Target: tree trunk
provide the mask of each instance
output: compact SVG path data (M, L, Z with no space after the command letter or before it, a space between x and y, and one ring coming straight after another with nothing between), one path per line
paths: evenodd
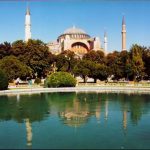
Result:
M83 77L84 83L86 83L86 79L87 78Z
M96 77L95 79L94 77L94 83L98 82L97 81Z
M84 83L87 83L87 76L83 76Z

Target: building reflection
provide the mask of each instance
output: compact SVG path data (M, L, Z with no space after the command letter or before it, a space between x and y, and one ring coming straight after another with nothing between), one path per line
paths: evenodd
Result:
M127 126L127 110L125 110L127 109L123 110L123 128L126 132Z
M107 122L108 116L108 99L106 99L105 104L105 119Z
M99 100L99 104L96 106L95 115L98 123L100 123L101 111L101 102Z
M65 111L60 112L59 115L61 117L64 124L72 127L78 127L86 123L87 123L88 119L90 114L89 115L89 110L87 105L85 101L85 103L82 107L81 104L77 99L74 99L73 102L73 106L71 107L67 107L65 110Z
M26 132L26 136L27 144L28 148L32 148L32 128L29 118L27 118L26 120L25 118Z
M88 96L89 96L88 94L83 96L81 92L81 94L77 94L77 97L74 98L73 103L74 104L69 107L66 107L64 111L59 112L59 116L65 125L67 125L73 127L79 127L86 124L90 118L90 117L95 116L95 119L96 117L98 123L100 123L101 109L101 99L97 97L95 98L97 99L89 99Z
M17 94L17 102L21 101L20 100L20 94Z

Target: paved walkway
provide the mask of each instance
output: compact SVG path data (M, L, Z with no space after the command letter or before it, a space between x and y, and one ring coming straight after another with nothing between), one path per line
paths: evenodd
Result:
M79 87L71 87L55 88L41 88L39 87L35 88L35 87L33 88L31 87L27 89L18 89L20 88L16 89L0 91L0 95L11 94L16 94L20 93L21 94L32 93L36 93L53 92L112 92L119 93L117 92L134 93L134 92L149 93L150 95L150 87L128 87L124 86L124 87L119 86L115 87L114 86L110 87L111 86L101 86L93 87L95 86L88 87L84 87L86 86L82 87L81 86Z

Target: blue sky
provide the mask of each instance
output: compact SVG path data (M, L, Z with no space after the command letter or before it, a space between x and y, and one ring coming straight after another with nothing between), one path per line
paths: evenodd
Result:
M122 17L124 13L125 15L127 30L127 48L130 49L131 45L136 43L142 45L146 46L150 46L150 0L45 0L41 1L31 0L29 3L31 11L32 33L32 39L40 39L46 42L52 41L56 39L66 29L74 25L82 29L92 36L99 36L103 45L103 41L104 29L108 30L107 31L108 37L108 48L109 52L116 50L121 51L121 31ZM19 39L24 39L24 29L25 13L27 5L27 1L8 1L0 0L0 42L9 41L7 42L12 42Z

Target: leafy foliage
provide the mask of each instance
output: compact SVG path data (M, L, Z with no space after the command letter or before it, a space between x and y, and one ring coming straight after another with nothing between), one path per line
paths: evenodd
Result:
M136 44L132 46L130 52L131 66L131 70L133 78L133 80L141 80L143 78L144 74L144 68L145 70L144 65L144 63L142 58L143 52L144 49L140 46L139 46Z
M57 55L53 55L49 50L46 44L40 40L36 40L30 39L27 43L22 40L18 40L12 43L5 42L0 44L0 68L2 68L8 77L9 81L15 78L19 77L24 78L29 75L33 77L33 78L38 77L38 78L45 77L52 72L58 71L68 72L76 76L81 76L84 80L86 82L87 77L91 77L96 81L97 79L102 80L107 80L107 77L112 76L114 80L126 79L129 80L135 80L150 79L150 48L145 47L135 44L131 47L129 51L123 51L121 52L115 51L105 56L103 52L97 51L92 50L85 54L82 59L78 56L72 51L68 50L64 51ZM2 62L7 58L8 59L6 64ZM12 59L12 56L15 56L15 58Z
M75 53L71 51L67 50L69 51L64 51L58 55L56 57L56 63L57 71L62 71L71 72L72 73L73 72L73 68L74 68L77 62L77 58L75 58Z
M24 79L28 76L30 76L32 72L31 68L30 68L17 59L16 57L12 56L7 56L0 60L0 69L2 69L5 73L7 76L9 81L13 81L12 80L17 78L19 77Z
M144 64L145 72L144 70L145 74L144 78L146 79L150 79L150 48L148 49L149 48L144 48L142 57Z
M7 90L8 86L8 79L5 73L1 70L0 71L0 90Z
M98 79L102 80L106 80L108 76L108 67L106 65L97 63L89 60L80 60L82 61L78 61L78 63L75 67L74 70L74 74L77 76L79 76L83 78L85 83L88 76L89 77L90 77L94 79L96 83L97 78Z
M0 45L0 59L1 59L6 56L10 56L12 53L12 48L10 43L6 42L2 43Z
M55 73L54 73L47 77L45 81L45 87L75 87L76 83L76 81L74 77L69 73L65 72L57 72Z
M26 43L24 42L20 40L21 41L17 41L12 44L13 52L14 55L21 61L28 66L33 70L33 76L36 72L37 74L37 76L39 77L43 76L44 78L48 72L49 72L51 64L53 63L55 59L54 55L51 54L51 52L49 52L48 48L45 43L39 40L31 40L31 39Z
M105 57L103 52L101 51L96 51L92 50L90 51L83 56L83 60L88 60L93 61L97 63L101 63L101 64L105 62Z

